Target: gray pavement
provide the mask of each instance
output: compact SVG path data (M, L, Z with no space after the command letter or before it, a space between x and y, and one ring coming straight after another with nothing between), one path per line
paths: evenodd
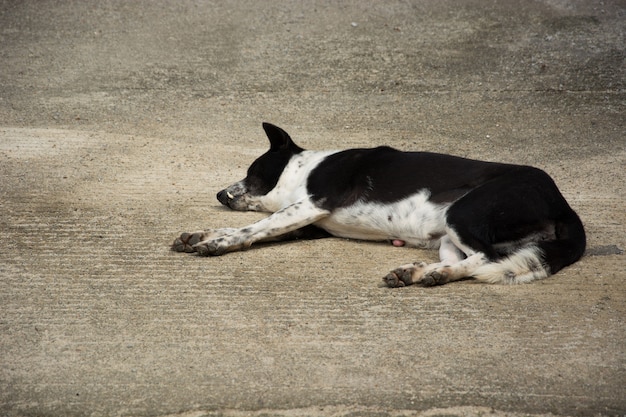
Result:
M313 1L185 1L30 1L0 1L0 360L0 416L421 416L626 415L626 145L626 4L622 1ZM260 122L272 122L288 130L302 147L317 149L380 145L535 165L549 172L582 218L588 231L589 252L581 261L545 281L519 286L478 285L468 281L437 288L386 289L379 285L385 272L408 261L436 259L434 252L338 239L270 245L211 259L170 252L169 245L181 231L246 224L262 216L257 213L236 213L220 207L214 193L243 176L248 164L267 147Z

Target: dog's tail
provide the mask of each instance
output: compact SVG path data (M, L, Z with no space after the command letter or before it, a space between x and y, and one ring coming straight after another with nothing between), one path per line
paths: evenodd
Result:
M581 258L585 250L586 244L586 237L582 222L576 213L571 209L555 223L555 239L542 241L526 246L499 260L481 266L472 273L472 277L482 282L516 284L525 283L548 277Z

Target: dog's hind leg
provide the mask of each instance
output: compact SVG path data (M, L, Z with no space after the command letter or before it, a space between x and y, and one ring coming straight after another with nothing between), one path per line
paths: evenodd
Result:
M461 261L458 266L464 264L466 276L483 282L496 283L524 283L544 278L579 259L585 249L585 235L583 225L575 212L571 209L550 177L544 172L535 168L521 167L518 170L486 183L463 196L449 208L446 217L446 231L456 246L468 255L468 260L479 254L484 258L476 257L475 262ZM464 269L456 267L459 274Z
M457 237L452 230L448 230L448 233L441 240L439 252L441 262L428 265L424 268L422 276L417 283L426 286L440 285L462 279L470 276L473 271L480 266L485 264L488 261L484 254L475 252L469 248L464 247L459 241Z
M424 268L424 273L418 283L424 286L429 286L440 285L460 280L472 276L473 272L479 267L489 262L483 253L475 253L460 261L453 264L439 263L428 265Z
M472 253L472 251L468 250L469 257L454 243L453 238L449 235L445 235L441 240L439 251L440 257L440 262L429 264L420 262L404 265L392 271L382 279L390 287L399 287L414 284L420 284L426 286L440 285L470 276L472 271L488 262L482 253Z
M428 269L433 270L433 265L444 266L443 262L447 261L453 263L457 262L461 259L461 254L448 237L446 236L441 238L439 251L440 255L441 263L433 264L429 265L424 262L415 262L401 266L389 272L383 279L386 285L392 288L405 286L420 283Z

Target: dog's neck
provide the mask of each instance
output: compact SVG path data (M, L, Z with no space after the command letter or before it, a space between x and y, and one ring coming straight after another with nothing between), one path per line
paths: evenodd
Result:
M307 180L312 170L327 156L338 151L310 151L308 150L294 155L284 169L275 187L267 194L259 198L261 204L268 212L275 212L289 205L302 200L308 197Z

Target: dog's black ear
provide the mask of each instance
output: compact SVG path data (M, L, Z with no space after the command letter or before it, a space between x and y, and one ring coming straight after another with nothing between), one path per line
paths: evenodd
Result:
M266 122L263 122L263 127L270 142L270 151L290 150L294 153L298 153L304 150L294 143L289 134L282 129L276 126Z

